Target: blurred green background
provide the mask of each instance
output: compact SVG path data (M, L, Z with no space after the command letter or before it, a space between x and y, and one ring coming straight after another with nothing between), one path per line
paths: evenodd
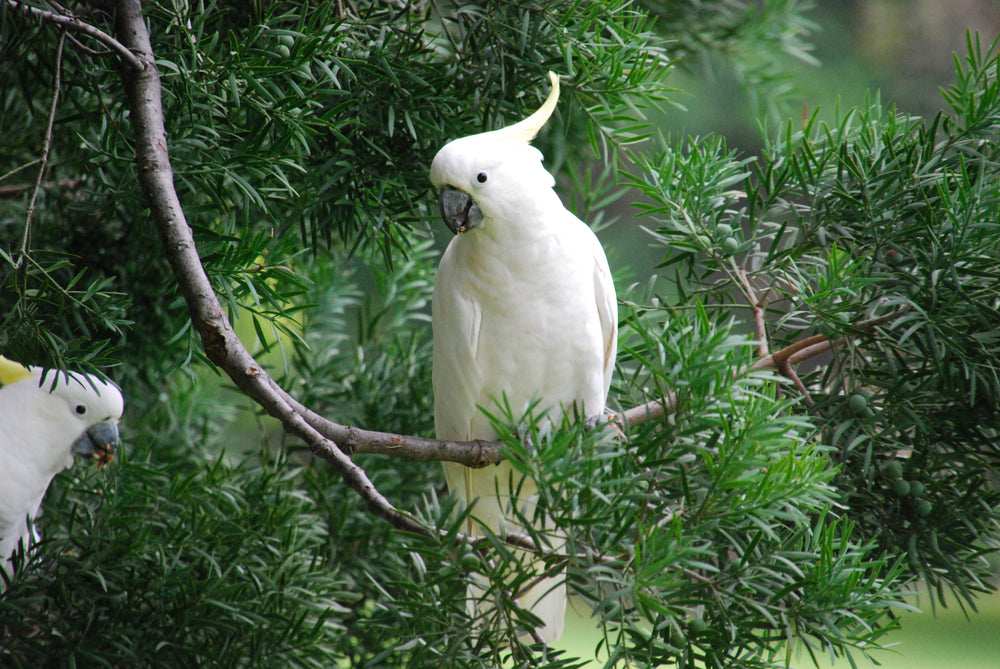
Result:
M830 124L852 107L865 107L878 96L885 108L929 119L946 108L940 91L953 83L955 70L954 55L964 56L968 31L978 34L986 46L1000 33L1000 0L817 0L806 14L813 32L805 39L815 47L801 59L787 57L786 65L791 74L787 81L770 82L763 87L746 86L743 75L729 66L723 54L712 53L675 69L668 82L678 89L672 100L682 107L666 106L649 114L663 134L677 138L723 135L730 147L746 154L759 154L766 136L773 136L789 121L800 127L804 117L818 113L818 118ZM634 226L622 225L608 227L601 234L616 272L628 264L636 276L647 276L662 258L650 249L648 241ZM628 249L628 254L613 258L615 249ZM617 213L629 216L624 207Z
M997 669L1000 664L1000 596L994 594L979 600L978 612L968 611L968 618L953 598L947 609L938 606L936 614L931 612L929 599L926 593L909 601L919 608L924 612L903 614L901 622L902 628L885 636L886 649L875 651L872 656L882 669ZM581 657L593 657L597 632L584 607L577 603L568 615L566 633L557 646L571 651ZM804 648L798 646L793 649L791 669L810 669L815 666ZM847 669L853 666L847 659L840 658L834 663L830 658L819 656L819 668ZM872 667L871 663L859 653L854 657L856 667ZM599 657L588 666L596 668L603 664Z
M815 63L789 58L794 78L770 90L783 92L781 96L749 91L722 58L702 58L694 67L678 71L670 81L685 93L677 98L689 111L665 109L661 123L669 131L693 135L724 134L733 145L754 153L761 145L759 118L764 114L772 132L783 119L800 120L804 110L810 114L822 107L820 118L831 122L838 99L841 110L865 104L867 94L878 92L884 104L896 106L900 111L930 118L943 107L940 89L953 83L955 68L953 54L965 55L966 31L978 32L986 45L1000 32L1000 0L821 0L806 15L814 23L810 42L816 47L810 54Z
M789 121L795 124L817 112L821 120L831 123L850 108L867 106L877 95L885 108L930 119L945 107L940 91L954 82L954 54L965 55L967 32L977 33L986 46L1000 34L1000 0L820 0L807 15L815 25L811 41L816 47L805 60L788 60L794 74L789 80L775 83L775 96L748 88L723 57L703 57L692 67L677 70L670 80L679 90L674 99L685 108L663 107L654 119L665 134L680 137L720 134L744 154L758 153L765 137ZM1000 669L1000 595L994 594L978 599L978 612L964 612L956 602L932 612L930 598L925 592L909 601L923 612L902 615L902 629L886 637L890 650L877 651L873 658L887 669ZM597 635L583 606L578 606L561 646L587 657L592 655ZM657 254L632 252L627 261L638 276L661 260ZM815 665L802 648L793 650L792 668L804 669ZM628 226L612 226L601 234L609 239L635 231ZM822 658L820 667L851 668L849 661ZM857 666L871 666L863 656L857 655ZM640 241L626 248L649 246ZM615 241L608 246L623 248Z

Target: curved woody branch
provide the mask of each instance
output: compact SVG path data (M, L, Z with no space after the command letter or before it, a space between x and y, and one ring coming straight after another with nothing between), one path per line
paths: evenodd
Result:
M44 10L17 0L0 0L0 8L9 7L26 15L88 36L100 42L108 47L124 60L133 70L139 71L145 67L145 63L123 43L96 27L80 20L75 17Z
M280 420L285 430L305 442L315 454L333 465L351 488L360 494L373 512L400 528L430 536L430 531L411 517L402 513L383 497L360 468L333 442L318 432L288 401L287 397L241 344L227 319L201 263L190 228L186 220L174 187L163 117L159 74L154 63L150 38L143 18L140 0L120 0L117 4L116 33L125 45L145 61L145 66L123 72L124 85L127 93L136 137L136 160L139 180L176 279L187 304L194 327L200 333L206 355L230 376L236 385L270 414Z

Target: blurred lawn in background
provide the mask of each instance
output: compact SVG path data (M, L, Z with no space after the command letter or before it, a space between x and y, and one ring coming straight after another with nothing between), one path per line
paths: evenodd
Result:
M936 615L932 613L926 594L914 602L924 613L909 613L902 616L902 629L886 636L886 644L897 643L891 650L877 652L874 656L884 669L1000 669L1000 595L995 593L977 601L978 613L970 612L968 619L956 603L950 603L947 609L937 608ZM795 669L808 669L814 665L805 654L799 653L792 664ZM852 666L846 661L842 659L832 666L841 669ZM864 666L866 661L862 660L857 665ZM822 662L820 669L830 665Z

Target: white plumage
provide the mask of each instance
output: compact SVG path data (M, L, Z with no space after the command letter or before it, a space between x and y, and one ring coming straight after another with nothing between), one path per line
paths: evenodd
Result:
M496 402L504 397L517 414L537 398L542 408L593 417L604 410L615 361L617 333L617 301L605 253L592 230L564 207L553 189L554 179L542 166L542 154L528 144L552 113L558 98L558 78L550 73L553 89L545 104L529 118L503 129L454 140L438 151L431 168L431 184L440 191L442 216L456 234L440 262L433 299L435 425L438 438L456 440L497 438L480 406L495 413ZM518 529L508 508L510 466L507 462L480 470L446 462L445 469L450 490L466 504L476 500L472 516L496 533ZM565 586L558 577L545 580L521 596L520 603L546 622L536 633L548 642L561 636L566 601ZM536 487L528 480L521 489L519 503L529 502ZM476 523L470 521L469 533L482 534Z
M118 423L123 411L123 398L118 388L91 375L45 371L36 367L26 367L0 356L0 495L0 571L10 573L10 558L20 544L26 549L38 536L29 531L28 518L34 519L51 480L58 472L72 465L74 456L89 457L102 464L110 460L118 439Z

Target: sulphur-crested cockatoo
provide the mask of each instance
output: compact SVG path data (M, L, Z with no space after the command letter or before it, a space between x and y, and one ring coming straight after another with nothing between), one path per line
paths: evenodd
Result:
M535 399L544 410L592 418L604 410L615 360L617 340L617 298L605 253L591 229L564 207L554 190L555 180L542 166L542 154L529 144L551 115L559 98L559 78L550 73L552 91L542 107L528 118L502 129L457 139L444 146L433 159L430 175L446 225L455 233L440 262L433 297L433 385L437 438L450 440L493 439L497 436L482 408L496 413L497 402L505 401L515 413L524 411ZM480 470L445 462L448 487L464 504L474 504L467 530L482 535L481 523L498 535L521 530L510 507L511 466L507 462ZM546 578L518 596L520 604L545 622L536 634L548 643L562 634L566 600L564 577ZM521 511L530 509L536 485L513 476Z
M71 465L75 456L94 459L101 465L109 461L119 440L118 422L123 412L123 397L118 388L92 375L60 372L23 366L0 355L0 497L0 571L10 574L10 558L20 544L25 549L39 536L29 529L29 519L35 518L44 495L54 475ZM0 577L0 590L5 585Z

